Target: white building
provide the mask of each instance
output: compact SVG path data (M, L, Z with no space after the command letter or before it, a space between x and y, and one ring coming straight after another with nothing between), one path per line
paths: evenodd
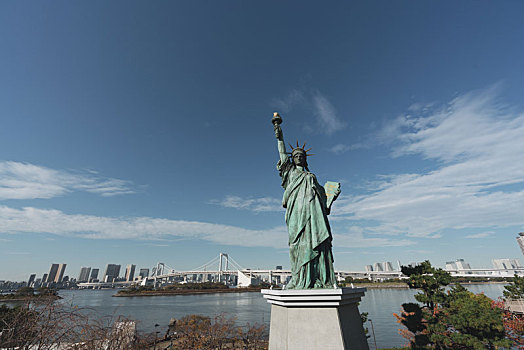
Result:
M238 282L237 286L240 287L248 287L254 285L259 285L260 283L260 278L254 276L250 273L243 273L242 271L238 270Z
M524 232L520 232L518 237L516 238L519 246L522 252L523 255L524 253Z
M524 268L518 259L503 258L501 259L493 259L492 261L493 265L496 269L507 270L511 270L515 269Z
M471 268L471 266L462 259L457 259L454 261L450 261L446 262L445 270L449 271L452 270L458 270L456 271L463 270L470 270Z
M388 262L383 262L383 265L384 271L390 271L388 272L394 271L394 269L392 265L392 263L387 261Z

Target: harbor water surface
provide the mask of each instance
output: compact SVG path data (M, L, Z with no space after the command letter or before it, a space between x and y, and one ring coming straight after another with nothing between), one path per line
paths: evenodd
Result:
M263 323L269 326L270 316L270 306L259 292L163 296L137 297L112 297L118 290L61 290L59 294L63 297L62 302L82 308L89 308L101 316L111 316L115 318L120 315L137 320L139 330L146 331L158 331L164 333L171 318L180 318L185 315L192 314L198 314L212 317L217 315L224 314L228 317L235 317L239 325L248 324ZM374 332L378 348L406 345L406 340L399 335L398 330L401 326L396 320L393 314L400 312L400 304L408 302L416 302L413 296L417 291L401 288L385 288L381 289L368 289L359 307L360 312L367 312L373 323ZM479 285L466 285L468 289L475 293L484 293L489 297L495 299L501 296L504 288L504 284L483 284ZM371 324L367 322L365 326L369 329L369 337L370 348L374 350L374 343Z

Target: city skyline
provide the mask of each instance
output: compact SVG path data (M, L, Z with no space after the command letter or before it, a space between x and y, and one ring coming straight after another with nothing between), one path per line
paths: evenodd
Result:
M105 280L109 270L116 268L117 273L112 273L113 278L119 278L125 281L130 281L149 276L149 270L154 271L158 263L151 267L141 267L136 270L137 265L133 264L126 264L126 271L121 271L121 264L117 264L107 263L104 275L98 280L98 274L99 268L82 266L77 274L78 278L75 278L75 273L71 272L70 276L66 275L70 280L73 279L77 282L87 282L93 280L103 281ZM435 264L434 266L442 268L446 270L462 269L478 269L487 268L505 269L522 268L519 258L507 258L491 259L488 264L480 266L472 266L462 258L458 258L453 261L446 261L445 264ZM417 261L401 262L399 259L394 262L387 261L379 262L374 262L373 265L363 265L359 268L351 270L355 272L360 271L400 271L400 266L414 266L422 261ZM45 279L38 276L42 275L45 276L50 275L53 269L58 269L59 266L65 266L68 264L55 264L51 264L50 273L29 273L28 281L34 281L39 279L45 281ZM223 267L215 266L216 262L213 264L207 264L204 268L200 267L202 271L215 269L219 270ZM282 266L275 266L276 270L282 269ZM133 276L138 271L139 271L135 278L127 276ZM65 267L62 271L62 278L64 274ZM55 277L52 281L56 283ZM245 268L252 269L250 266ZM166 268L170 269L168 264ZM0 280L3 280L0 275ZM267 267L268 269L273 267ZM54 275L56 276L56 270Z
M524 48L519 44L524 33L521 17L524 3L391 2L335 3L320 7L315 2L213 3L158 2L153 6L138 1L83 3L2 3L0 14L0 81L0 252L1 280L27 280L30 274L50 274L49 266L58 261L66 263L70 278L79 276L80 267L99 267L99 280L106 267L102 262L148 268L161 261L179 270L189 270L225 251L241 265L252 267L290 266L280 180L275 167L278 157L271 119L274 111L280 112L286 142L306 142L314 154L307 162L320 183L340 181L342 191L330 214L335 269L356 270L377 262L430 260L436 267L461 258L472 266L487 267L492 259L519 259L523 256L514 236L524 230L524 165L521 160L524 149L524 105L521 92L524 88Z

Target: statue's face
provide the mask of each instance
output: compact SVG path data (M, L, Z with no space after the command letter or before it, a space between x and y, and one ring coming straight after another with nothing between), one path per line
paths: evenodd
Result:
M304 167L306 163L306 156L302 152L298 152L293 155L293 160L295 164L295 165Z

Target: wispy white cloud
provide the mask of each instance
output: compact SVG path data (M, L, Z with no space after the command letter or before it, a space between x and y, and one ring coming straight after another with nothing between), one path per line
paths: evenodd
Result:
M474 234L472 234L465 236L465 238L472 239L479 239L488 237L493 236L494 232L492 231L488 232L486 232Z
M315 110L315 114L317 118L317 122L320 128L320 131L326 134L331 134L336 131L340 130L345 127L346 124L339 118L335 109L331 102L323 95L320 92L316 91L313 95L312 99Z
M11 199L23 199L50 198L63 195L69 192L78 191L84 191L99 194L103 196L111 196L123 194L134 193L132 189L129 181L111 178L105 178L92 171L75 171L56 170L28 163L9 161L4 161L0 163L0 200Z
M222 200L215 200L210 202L213 204L217 204L225 207L245 210L249 210L255 212L284 211L281 200L274 198L267 197L259 198L242 198L238 196L227 196Z
M181 239L199 239L218 244L251 247L264 247L287 248L287 228L283 226L262 230L253 230L234 226L192 221L174 220L144 217L118 218L88 215L68 214L58 210L52 210L29 207L18 209L0 205L0 232L9 234L26 233L41 233L89 239L134 239L138 240ZM335 236L337 247L356 247L397 246L413 244L407 240L377 238L364 238L359 230L351 229L346 233L341 233Z
M414 241L407 239L399 239L388 237L389 238L381 237L366 237L364 234L365 231L362 227L354 226L349 228L347 232L335 233L334 236L334 244L338 247L349 247L356 248L375 247L373 248L381 247L385 247L406 246L413 245L416 243Z
M304 123L304 127L311 132L317 131L329 135L344 128L346 124L339 116L335 108L329 99L318 90L304 87L291 90L288 94L281 98L275 98L270 102L271 106L280 111L289 112L296 108L299 105L315 117L314 122Z
M330 148L329 151L336 154L341 154L346 152L363 148L368 148L368 146L362 143L356 143L351 145L345 144L338 144Z
M297 104L306 102L305 92L301 89L292 89L286 96L279 98L275 98L271 101L271 105L276 108L280 111L287 112L291 111Z
M426 172L385 176L380 179L373 191L366 195L347 197L344 204L333 213L342 215L351 214L350 219L378 222L377 226L369 227L365 231L380 234L405 234L412 236L434 237L446 229L480 228L487 229L524 225L522 210L524 206L524 163L521 158L524 153L524 114L499 103L496 89L473 92L458 97L445 106L434 108L418 116L399 116L383 133L396 143L392 157L417 156L434 161L434 168Z

